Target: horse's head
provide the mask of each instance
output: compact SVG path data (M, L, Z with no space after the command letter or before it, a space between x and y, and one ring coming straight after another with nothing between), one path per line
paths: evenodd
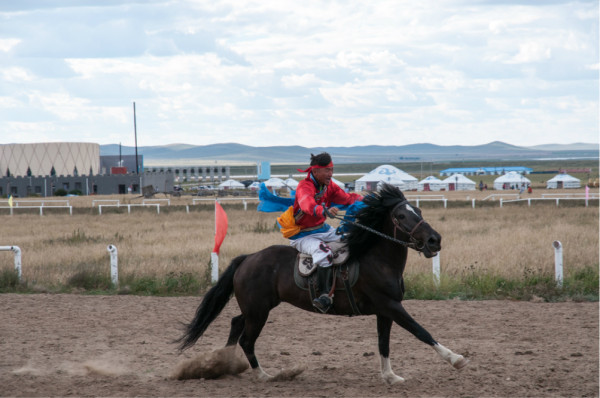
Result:
M424 254L426 258L434 257L441 249L441 235L436 231L424 220L420 209L411 204L405 199L395 204L390 213L391 219L394 226L394 233L395 237L399 234L398 238L407 240L412 248Z
M394 186L384 183L378 191L366 195L363 200L362 205L356 214L357 223L355 223L369 228L360 228L356 226L348 226L349 232L346 236L351 256L358 257L376 245L381 239L379 232L405 246L410 247L422 253L428 258L435 256L441 249L441 236L423 219L420 209L411 205L400 190Z

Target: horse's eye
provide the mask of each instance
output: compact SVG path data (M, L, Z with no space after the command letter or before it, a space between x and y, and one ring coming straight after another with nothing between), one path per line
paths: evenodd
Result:
M404 219L405 217L405 215L403 214L401 214L399 215L398 216L399 219Z

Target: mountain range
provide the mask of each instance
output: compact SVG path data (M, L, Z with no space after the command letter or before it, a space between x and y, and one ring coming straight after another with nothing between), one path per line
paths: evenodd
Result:
M330 153L337 163L386 162L416 162L421 161L434 162L438 161L487 160L503 160L559 158L599 158L599 145L590 143L552 144L523 147L496 141L484 145L466 146L458 145L444 146L426 143L397 146L384 146L376 145L345 147L319 147L285 146L254 147L235 143L224 143L198 146L185 144L173 144L161 146L138 146L138 154L143 155L145 165L152 166L175 164L207 163L209 161L239 163L255 163L259 161L268 161L272 163L287 164L306 163L311 153L316 154L324 151ZM135 155L135 148L116 144L100 145L100 155Z

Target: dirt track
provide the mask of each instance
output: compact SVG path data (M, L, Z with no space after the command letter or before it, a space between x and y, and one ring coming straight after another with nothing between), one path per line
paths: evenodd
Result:
M174 381L167 377L179 362L198 353L222 347L227 337L230 317L237 315L237 304L233 299L197 345L181 356L170 341L179 336L178 322L190 320L200 299L123 296L23 295L6 294L0 296L0 390L2 396L344 396L449 396L598 396L598 352L599 348L598 303L542 303L499 301L464 302L460 301L407 301L404 307L443 344L472 360L467 367L458 371L440 359L435 352L397 326L392 328L391 359L395 372L406 379L406 383L388 386L380 380L375 317L329 317L308 313L284 304L273 310L256 348L257 355L266 371L272 373L303 363L307 370L292 381L267 383L255 381L249 371L215 380Z

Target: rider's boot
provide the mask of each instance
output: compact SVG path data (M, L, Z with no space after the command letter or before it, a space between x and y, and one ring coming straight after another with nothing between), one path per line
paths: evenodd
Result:
M329 293L332 287L332 266L324 267L318 266L317 273L318 287L320 295L319 297L313 300L313 306L323 313L327 313L331 307L333 303L333 295L329 297Z

